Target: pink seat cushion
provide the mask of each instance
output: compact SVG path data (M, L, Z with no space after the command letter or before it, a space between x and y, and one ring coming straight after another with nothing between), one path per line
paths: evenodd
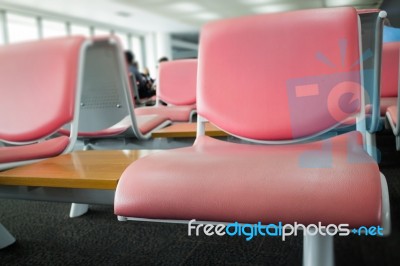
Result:
M396 105L397 101L397 97L382 97L381 95L380 102L380 116L384 117L386 113L387 108L392 105ZM372 106L373 105L369 104L367 106L366 104L365 110L367 114L372 114Z
M393 123L393 125L398 126L396 125L397 121L397 105L392 105L394 106L391 106L387 108L387 112L389 113Z
M78 135L80 137L84 137L99 138L110 137L120 135L132 128L132 124L131 121L130 116L126 116L126 117L116 124L108 128L101 130L94 131L90 132L79 132ZM165 122L169 120L166 116L154 114L150 115L136 115L136 120L138 127L142 134L146 134ZM61 129L63 130L59 130L59 133L66 135L70 135L70 131L65 129Z
M93 137L91 138L100 137L107 137L116 136L122 134L127 130L130 128L130 124L129 126L125 126L113 127L102 130L91 132L79 132L78 137Z
M21 161L40 159L56 156L62 153L69 144L69 138L65 136L59 137L44 141L39 143L21 146L4 147L0 147L0 163L18 162Z
M190 120L190 116L192 112L192 111L196 110L196 105L194 104L195 105L179 106L159 106L147 107L139 108L135 109L135 114L138 115L145 115L156 114L165 116L172 121L177 122L187 122Z
M164 123L169 121L167 117L166 116L158 115L136 115L136 120L138 127L142 134L146 134L150 132L156 128Z
M380 110L381 116L385 116L386 112L389 107L397 104L397 97L381 97L380 104Z
M360 133L352 132L328 140L307 144L301 144L286 146L266 146L230 143L204 136L197 139L194 146L156 153L143 158L130 165L123 174L118 184L115 201L115 214L129 217L188 220L192 219L210 221L241 222L252 223L260 221L266 223L292 223L296 221L305 224L316 223L320 221L324 224L348 223L352 226L380 225L381 217L381 186L378 166L363 150Z
M108 128L106 128L102 130L87 132L78 132L78 137L93 137L91 138L100 137L98 138L105 137L109 137L119 135L123 133L128 130L132 126L130 118L130 116L126 116L126 117L116 124ZM65 135L69 135L71 131L64 129L62 129L58 132Z

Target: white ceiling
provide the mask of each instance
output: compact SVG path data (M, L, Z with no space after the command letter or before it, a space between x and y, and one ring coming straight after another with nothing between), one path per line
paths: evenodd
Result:
M350 5L359 8L378 8L384 0L192 0L188 1L178 0L0 0L0 6L11 8L18 10L33 10L39 12L47 12L53 15L66 16L94 21L101 24L111 24L122 28L144 31L188 32L198 30L202 25L208 21L216 19L268 12L276 12L300 9Z
M207 21L215 19L240 16L252 14L278 12L301 9L342 6L353 6L357 8L375 8L379 7L383 0L192 0L188 1L178 0L113 0L113 1L126 4L132 6L139 7L150 12L156 13L160 15L176 19L178 21L199 27Z

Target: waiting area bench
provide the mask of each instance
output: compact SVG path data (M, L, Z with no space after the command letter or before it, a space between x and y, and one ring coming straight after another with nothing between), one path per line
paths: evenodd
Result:
M191 138L196 137L197 129L197 124L193 122L188 123L177 123L161 129L155 130L152 134L152 138ZM210 123L206 123L205 128L205 135L213 137L225 137L229 135L218 128L214 125Z
M0 172L0 198L30 200L35 200L61 202L75 202L72 206L71 211L76 217L86 212L88 208L88 204L98 204L113 205L115 190L120 177L126 167L139 158L155 151L153 150L91 150L89 151L77 151L40 161L36 163L15 168ZM12 235L0 224L0 248L7 246L15 241Z

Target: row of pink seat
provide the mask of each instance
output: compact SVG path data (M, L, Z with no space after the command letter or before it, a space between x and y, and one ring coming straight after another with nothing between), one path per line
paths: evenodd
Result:
M352 227L367 226L383 226L385 235L390 232L390 211L386 181L377 164L364 149L366 128L320 141L314 141L315 137L339 125L348 118L357 117L360 122L365 117L361 50L359 15L354 8L332 8L297 11L277 14L267 14L212 22L202 28L196 82L196 103L198 115L198 135L193 146L165 151L144 157L129 166L121 177L115 195L115 213L120 220L171 220L176 222L188 220L249 223L293 223L333 225L344 223ZM71 150L80 131L88 133L123 127L130 124L133 136L146 139L148 132L140 131L138 115L131 102L133 98L122 52L116 39L85 39L79 36L0 48L0 80L5 80L0 93L6 95L0 105L0 140L8 143L6 147L0 147L0 167L7 168L16 166L6 159L16 150L20 149L19 156L41 149L56 146L50 156ZM304 265L333 265L333 236L320 234L304 234ZM212 139L203 135L205 121L209 121L229 133L251 143L241 144ZM66 124L71 124L64 130L70 135L46 139ZM21 152L21 146L9 146L21 141L27 149ZM146 114L148 120L161 117L157 114ZM29 67L25 65L26 59L32 54ZM22 94L29 96L17 105ZM42 98L38 92L50 93ZM16 76L22 76L15 83Z
M79 125L78 138L84 139L88 142L94 139L116 137L123 137L127 138L134 137L140 140L147 140L151 137L151 132L167 125L171 122L185 122L190 121L195 111L195 95L197 60L179 60L163 63L160 68L159 91L157 97L170 104L166 107L162 106L134 108L133 102L130 98L135 96L127 93L126 88L132 85L130 92L137 92L136 81L126 84L118 77L122 74L115 73L115 69L121 68L120 61L112 66L108 57L103 57L101 63L97 57L90 67L90 71L96 72L96 79L90 77L95 75L88 74L88 84L84 84L84 92L82 96L84 98L81 102L80 124ZM64 129L61 132L65 134L69 131ZM125 105L117 103L125 101ZM181 75L185 79L179 78ZM101 68L97 67L101 64ZM96 119L92 118L96 115Z
M195 80L185 87L183 93L178 93L182 87L173 79L163 78L160 84L160 94L165 101L176 98L175 104L183 105L178 107L174 106L152 108L148 113L135 112L132 92L122 50L116 37L108 37L91 39L75 36L4 46L0 47L0 79L3 83L0 87L0 145L0 171L66 153L75 149L77 140L83 140L87 148L93 139L122 137L148 141L153 131L168 125L173 121L189 120L190 113L195 107L195 88L197 60L170 61L161 67L162 77L168 77L170 73L184 71L186 80ZM77 206L87 210L87 205L72 204L71 218L82 213ZM189 108L182 104L191 104ZM28 57L29 64L25 63Z
M71 151L74 147L77 138L88 139L119 136L132 137L142 140L149 139L152 131L168 125L173 121L189 121L195 110L195 95L197 60L182 60L163 63L160 68L159 98L172 105L164 106L134 108L132 91L118 41L112 37L107 38L87 39L83 37L68 37L4 46L0 47L0 79L2 80L0 106L0 141L8 145L0 148L0 170L31 162L37 159L46 158ZM27 57L31 63L24 63Z

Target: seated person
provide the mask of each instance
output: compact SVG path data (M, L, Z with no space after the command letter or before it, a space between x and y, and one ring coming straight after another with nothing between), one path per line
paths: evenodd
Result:
M138 71L137 64L134 60L134 56L132 52L128 51L125 52L126 61L128 65L129 70L132 75L134 75L137 85L138 88L139 98L149 98L155 95L156 92L153 88L153 84L150 79L149 79L145 77Z

